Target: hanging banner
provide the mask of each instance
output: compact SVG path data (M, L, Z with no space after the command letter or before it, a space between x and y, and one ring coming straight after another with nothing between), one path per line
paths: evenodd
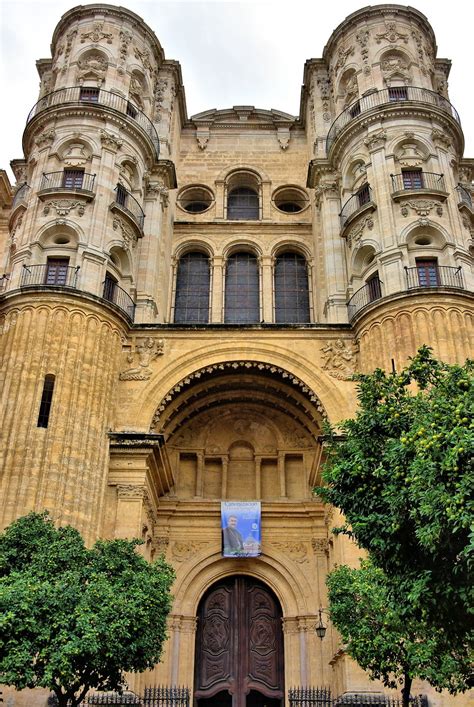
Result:
M222 551L223 557L258 557L261 553L261 503L257 501L245 502L221 502Z

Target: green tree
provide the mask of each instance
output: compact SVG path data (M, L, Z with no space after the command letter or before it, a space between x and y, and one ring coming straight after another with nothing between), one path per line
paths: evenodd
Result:
M474 439L473 407L474 403L474 362L468 360L464 366L445 364L434 359L429 348L422 347L401 373L387 374L378 368L373 374L358 376L359 408L354 418L346 421L340 427L342 438L336 439L334 431L330 431L329 454L322 476L327 485L316 490L324 500L338 507L344 514L347 523L339 531L351 536L363 548L369 552L374 564L384 570L392 584L392 593L407 617L430 622L433 628L450 636L453 642L462 643L472 639L473 591L472 573L474 541L473 521L474 491L473 457Z
M416 677L427 680L438 689L446 689L453 693L465 690L471 670L471 663L463 647L454 648L446 644L444 634L433 630L423 621L406 621L391 597L390 582L381 570L365 560L357 570L341 565L330 573L327 580L331 619L340 633L345 644L345 649L372 678L382 680L385 686L392 688L402 684L403 704L408 706L412 680Z
M47 514L30 513L11 524L0 537L0 681L20 689L38 687L50 688L56 695L60 706L77 706L90 688L105 690L121 689L124 683L124 671L142 671L153 666L159 660L166 633L166 619L171 607L170 588L174 578L173 570L161 559L150 564L134 550L140 541L99 541L90 549L86 548L80 534L70 526L56 528Z

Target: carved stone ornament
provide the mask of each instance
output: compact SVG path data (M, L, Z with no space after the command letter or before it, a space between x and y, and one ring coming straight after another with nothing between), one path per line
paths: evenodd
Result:
M330 79L326 76L322 76L317 79L316 83L319 89L322 104L323 116L324 121L330 119L330 109L331 87L331 83ZM329 116L326 120L325 115Z
M41 148L42 147L47 146L52 144L54 140L56 135L55 131L51 128L40 133L35 139L36 145Z
M367 229L372 230L374 226L374 222L372 216L368 216L363 219L358 221L356 225L347 233L346 238L349 248L352 248L353 243L359 241L366 227Z
M277 130L277 137L279 145L282 150L286 150L289 145L291 136L289 127L279 127Z
M387 136L387 132L384 128L374 133L369 134L367 138L364 139L364 143L370 151L382 148L386 142Z
M95 53L77 62L77 80L79 85L83 84L85 78L93 78L97 81L97 86L100 86L104 81L108 66L107 60L100 53Z
M137 242L137 236L134 230L127 225L122 219L118 217L114 217L112 225L114 230L120 230L124 242L124 246L127 248L131 247L134 248Z
M147 198L160 197L161 205L163 209L167 208L169 204L169 189L162 184L158 182L148 182L147 180L145 192Z
M308 438L303 429L299 426L287 426L285 428L284 437L285 441L290 447L295 448L307 448L312 446L311 442Z
M165 536L156 536L158 537L153 537L152 542L152 551L156 557L158 555L166 554L169 544L169 537Z
M438 216L443 216L443 206L438 202L433 200L421 199L418 200L413 200L401 202L400 206L401 208L401 214L405 217L407 217L409 213L409 208L413 209L420 217L427 217L434 208Z
M406 141L397 148L395 155L396 159L401 166L414 167L421 166L426 159L428 157L416 142ZM412 134L405 133L406 137L413 139L414 135Z
M150 337L141 340L138 345L132 345L131 349L127 356L127 361L130 365L135 362L137 365L126 369L119 374L119 380L148 380L152 374L152 370L149 365L159 356L163 355L164 351L164 340Z
M61 200L55 200L46 202L43 208L43 215L48 216L52 208L55 210L57 216L67 216L72 210L76 209L79 216L83 216L85 209L84 203L80 201L63 199Z
M393 44L399 41L403 41L406 45L408 42L408 34L401 32L397 30L395 22L386 22L386 28L385 32L379 33L376 34L376 41L379 45L383 39Z
M401 79L407 84L410 83L410 79L411 79L408 65L398 56L387 56L381 63L381 68L384 78L385 83L390 86L394 78Z
M329 553L330 541L326 538L313 538L311 542L314 553L320 553L328 555Z
M439 143L448 149L452 146L452 141L450 137L443 131L436 128L434 128L431 133L432 138L435 143Z
M88 40L94 43L97 43L106 38L108 44L112 44L112 33L108 33L103 31L103 23L95 23L92 30L88 32L81 33L80 38L80 42L83 43Z
M334 197L339 197L339 186L337 181L331 181L333 182L323 183L319 185L315 188L315 202L317 207L320 204L321 198L324 194Z
M122 500L143 500L146 494L146 491L144 487L139 485L130 485L117 485L117 490L118 498Z
M356 75L354 74L349 80L346 85L345 89L344 106L349 106L358 98L359 94L358 84Z
M128 49L133 37L132 33L127 30L121 30L119 34L119 62L117 70L120 75L123 75L125 72L125 64L128 52Z
M100 129L99 132L101 143L103 146L115 152L122 146L123 142L119 135L113 133L104 129Z
M337 379L346 380L350 380L357 368L357 355L359 351L359 346L357 341L351 342L347 342L341 339L336 339L320 349L324 355L322 368L327 371L329 375Z
M177 562L183 562L193 557L202 550L205 546L210 544L203 541L188 541L186 542L175 542L172 547L172 551L171 551L173 560Z
M63 161L65 165L79 167L86 165L91 160L91 156L90 152L82 142L69 144L63 156Z
M332 70L335 76L340 69L344 67L347 61L348 57L354 55L354 46L350 45L349 47L345 48L341 46L338 48L337 55L337 59L335 64Z
M369 63L369 51L368 46L370 37L370 33L368 29L361 29L356 35L356 40L361 48L361 57L363 64L363 71L366 75L370 73L371 69Z
M150 53L146 48L142 51L135 46L134 53L135 58L139 60L142 64L144 68L151 74L153 74L153 67L150 60Z
M299 564L302 564L308 562L307 549L303 542L293 541L284 541L280 542L273 542L272 545L278 550L287 556L293 561Z

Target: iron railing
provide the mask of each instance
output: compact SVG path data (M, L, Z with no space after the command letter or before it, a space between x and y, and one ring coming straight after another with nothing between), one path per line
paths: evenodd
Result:
M328 154L337 137L344 128L353 120L362 114L379 107L391 104L413 102L429 104L437 108L451 116L460 124L460 119L458 113L448 100L439 94L424 88L418 87L407 86L405 91L395 91L392 89L383 89L362 97L355 101L339 114L332 124L329 130L326 141L326 148Z
M60 89L45 95L33 107L27 117L27 124L42 112L54 106L69 105L82 105L87 104L92 106L97 105L114 110L132 119L147 135L153 145L157 159L159 158L160 146L158 135L152 122L140 109L127 99L112 92L101 89L88 90L78 86Z
M55 270L48 264L41 264L37 265L23 265L22 275L21 276L20 287L34 286L57 287L66 287L77 288L79 268L65 265L59 270Z
M146 687L143 696L139 696L134 694L129 693L120 695L117 693L97 694L89 696L86 701L82 703L81 707L88 707L88 705L113 705L117 707L124 705L139 705L143 707L189 707L190 703L190 690L186 687L168 686Z
M419 288L425 288L448 287L464 289L463 277L461 267L441 266L434 264L428 268L421 266L405 268L408 289Z
M398 174L391 174L392 188L392 193L409 190L425 190L439 192L445 192L445 184L444 175L435 173L421 171L412 171L408 170L407 172Z
M458 203L467 205L472 210L472 197L470 192L460 184L456 186L456 190L458 195Z
M366 184L347 200L341 210L339 215L341 228L343 228L354 213L373 201L372 196L372 190L369 184Z
M110 280L105 280L103 284L104 287L103 292L103 299L114 304L127 315L132 322L134 320L135 304L133 300L127 292L116 283L111 284Z
M143 230L145 215L141 206L135 197L120 184L115 189L115 198L113 205L118 207L126 212L140 228L140 230Z
M30 186L26 183L25 183L19 187L15 193L12 204L12 211L21 203L25 203L28 198L30 190Z
M349 693L333 698L330 689L326 688L302 687L297 688L292 688L288 691L288 695L290 707L342 707L345 705L349 705L353 707L364 707L367 705L374 707L402 707L402 699L397 697L389 696L382 693ZM428 707L428 701L425 695L410 697L410 703L411 707Z
M359 311L372 302L381 298L382 296L382 282L378 277L374 277L363 286L356 291L349 300L347 304L349 320L351 320Z
M78 172L74 178L71 178L67 171L58 171L50 173L43 173L39 191L52 190L50 191L62 190L82 192L82 191L94 193L94 184L96 175L83 172Z

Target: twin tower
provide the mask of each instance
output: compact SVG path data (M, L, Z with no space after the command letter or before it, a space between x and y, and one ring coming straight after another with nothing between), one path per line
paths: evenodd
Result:
M356 561L357 549L331 533L336 512L324 507L311 491L320 482L323 420L338 422L356 411L353 373L402 366L422 343L446 361L463 361L473 350L472 302L474 210L472 200L474 160L464 158L461 121L448 96L449 60L437 58L435 36L426 18L414 8L390 4L368 7L350 15L331 35L321 57L306 62L299 118L277 110L240 106L188 116L179 63L167 58L154 32L134 13L113 5L95 4L75 7L62 16L52 38L51 57L37 61L42 86L23 133L24 157L11 162L18 182L13 190L3 173L0 259L3 275L0 285L3 435L2 524L32 510L48 509L57 522L75 525L90 544L98 537L142 537L147 558L163 553L176 569L175 598L165 659L151 675L130 679L138 695L145 684L189 685L199 705L228 704L283 705L291 686L329 685L335 694L378 689L345 655L333 630L321 642L313 631L320 606L327 606L325 576L335 563ZM279 621L257 639L278 645L259 674L228 652L237 631L245 631L223 599L220 623L212 619L210 597L240 596L247 590L263 596ZM251 559L222 558L220 542L220 501L262 501L262 556ZM44 704L36 694L14 704ZM432 705L448 704L446 698L434 697ZM216 636L201 627L221 626Z

